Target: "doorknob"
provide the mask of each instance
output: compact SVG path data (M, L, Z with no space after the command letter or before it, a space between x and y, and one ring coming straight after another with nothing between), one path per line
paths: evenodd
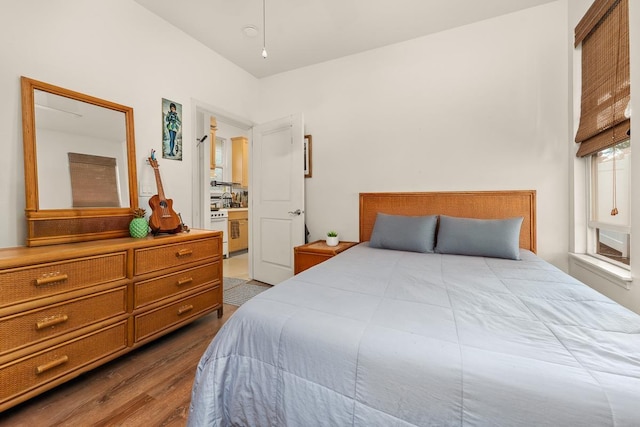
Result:
M300 209L296 209L298 210L292 211L287 212L291 215L297 215L297 216L301 215L302 211Z

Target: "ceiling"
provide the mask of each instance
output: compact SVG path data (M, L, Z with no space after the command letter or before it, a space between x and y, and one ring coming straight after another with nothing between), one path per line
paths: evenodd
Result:
M260 78L434 33L554 1L550 0L266 0L266 45L269 58L263 59L261 55L263 44L263 0L185 0L178 2L174 0L134 0L139 4L183 31L256 77ZM255 37L248 37L242 30L249 25L255 27Z

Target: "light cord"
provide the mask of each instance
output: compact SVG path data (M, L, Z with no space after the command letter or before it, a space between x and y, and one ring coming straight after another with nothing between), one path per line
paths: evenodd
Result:
M263 46L262 55L263 59L267 59L266 42L266 10L265 1L267 0L263 0Z

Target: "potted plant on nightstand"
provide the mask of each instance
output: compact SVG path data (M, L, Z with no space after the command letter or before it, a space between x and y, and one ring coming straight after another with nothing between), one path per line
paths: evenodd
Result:
M339 242L338 232L334 231L330 231L328 232L327 233L326 244L329 246L337 246Z

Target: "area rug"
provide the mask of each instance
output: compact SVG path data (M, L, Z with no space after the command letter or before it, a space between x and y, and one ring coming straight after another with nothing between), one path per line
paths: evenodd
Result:
M224 277L223 282L223 303L236 306L240 306L248 300L262 292L272 287L259 281L240 279L236 278Z

